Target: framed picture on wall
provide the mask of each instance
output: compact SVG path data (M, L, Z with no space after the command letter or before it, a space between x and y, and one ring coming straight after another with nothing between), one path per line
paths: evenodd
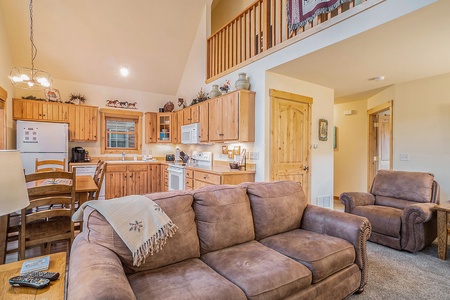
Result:
M327 141L328 139L328 121L324 119L319 119L319 141Z

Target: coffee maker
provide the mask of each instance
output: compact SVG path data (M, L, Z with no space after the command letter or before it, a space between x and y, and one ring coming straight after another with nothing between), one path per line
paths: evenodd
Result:
M84 148L80 147L75 147L73 148L72 149L72 158L71 162L85 162L86 160L86 151Z

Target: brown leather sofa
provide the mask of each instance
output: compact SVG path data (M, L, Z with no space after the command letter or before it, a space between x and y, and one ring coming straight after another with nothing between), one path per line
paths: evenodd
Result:
M371 188L370 193L357 192L341 193L340 200L345 206L345 212L365 217L369 220L372 226L372 233L369 240L399 250L406 250L413 253L421 250L432 243L437 235L437 224L436 211L431 209L439 203L439 185L434 179L434 175L422 172L392 171L380 170L375 177Z
M145 263L139 267L133 267L131 253L102 215L88 206L84 213L83 232L75 238L71 252L68 281L68 299L215 299L342 299L355 292L362 291L367 281L367 262L366 241L370 234L370 224L367 219L307 204L301 186L291 181L265 183L247 183L235 186L219 185L206 187L189 192L182 191L151 194L146 195L161 207L178 227L176 234L169 239L162 250L147 258Z

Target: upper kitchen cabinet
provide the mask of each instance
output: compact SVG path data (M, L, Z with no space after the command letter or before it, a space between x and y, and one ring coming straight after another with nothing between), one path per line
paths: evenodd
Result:
M77 105L69 105L69 131L70 141L89 142L93 141L97 141L98 121L98 109L97 107Z
M159 143L172 143L172 113L170 112L167 112L163 113L158 113L157 120L157 124L158 136L157 138Z
M18 99L13 99L13 119L16 120L42 121L61 122L68 122L69 118L68 114L69 112L69 105L55 102L40 101L36 100Z
M145 128L146 136L145 143L173 143L173 131L172 133L173 126L172 121L173 123L173 113L169 112L162 113L158 113L147 112L145 115Z
M177 144L181 143L181 126L183 125L184 109L183 110L179 110L172 113L172 143Z
M77 141L81 142L97 140L98 120L98 107L91 106L67 104L34 100L22 99L14 99L13 104L13 119L16 120L42 121L53 122L62 122L69 123L69 133L70 141Z
M209 141L214 142L236 141L239 142L254 142L255 136L255 93L247 90L240 90L220 96L209 101Z
M200 131L200 142L208 142L209 140L209 101L205 101L197 105L199 110L199 115Z
M183 109L183 124L181 125L186 125L194 123L199 123L200 115L200 110L199 105L194 105Z

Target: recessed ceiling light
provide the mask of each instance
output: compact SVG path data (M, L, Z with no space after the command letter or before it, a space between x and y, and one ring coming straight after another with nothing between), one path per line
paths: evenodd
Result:
M129 74L129 69L126 67L121 67L120 69L120 73L123 77L127 77Z
M381 76L383 75L379 76L378 76L371 78L367 79L370 81L378 81L376 82L383 81L385 78L385 76Z

